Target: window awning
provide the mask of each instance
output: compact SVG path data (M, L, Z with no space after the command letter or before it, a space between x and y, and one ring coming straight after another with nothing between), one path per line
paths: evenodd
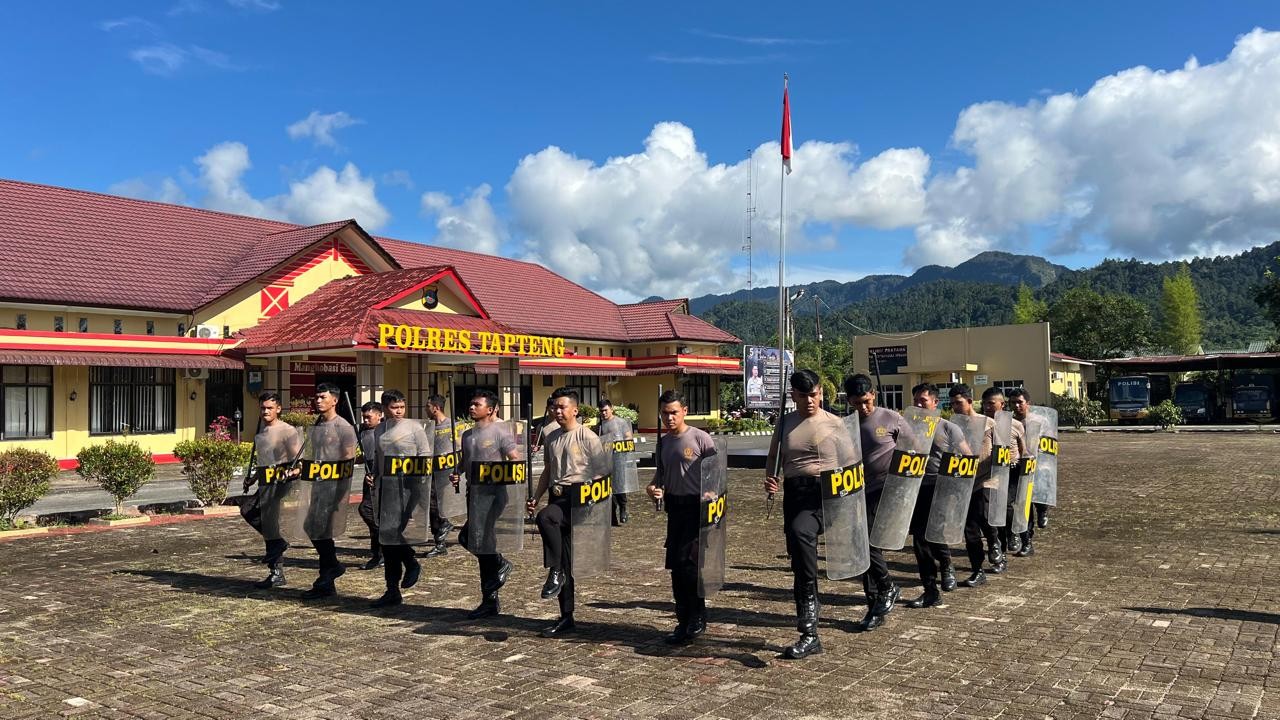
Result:
M76 366L143 367L178 368L243 369L245 363L236 359L219 355L197 354L129 353L107 353L48 350L0 350L0 365L53 365Z
M718 375L724 377L730 377L741 378L741 371L714 367L679 365L670 365L637 369L634 374L641 376L676 374L689 374Z

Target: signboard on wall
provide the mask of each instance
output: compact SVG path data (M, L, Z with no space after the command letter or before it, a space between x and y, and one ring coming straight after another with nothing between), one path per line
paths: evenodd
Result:
M787 349L784 363L779 361L779 352L777 348L757 346L744 346L744 394L745 406L750 409L778 409L780 401L780 380L788 377L794 365L794 353Z
M868 367L873 373L886 374L897 374L900 368L908 364L907 346L882 346L868 348Z
M293 361L290 370L296 373L308 373L332 375L337 374L356 374L356 362L316 361Z

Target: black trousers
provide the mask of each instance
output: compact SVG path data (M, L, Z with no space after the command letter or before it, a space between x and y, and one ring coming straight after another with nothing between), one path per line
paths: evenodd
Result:
M574 612L574 601L575 583L572 573L572 530L570 504L567 497L552 497L548 505L537 514L536 521L543 543L544 567L563 570L566 578L558 597L561 617L571 617Z
M498 581L499 571L505 559L501 553L486 554L476 553L470 546L470 522L463 525L459 532L458 543L467 548L477 558L482 589L496 587Z
M273 494L285 492L286 484L260 485L254 495L246 497L238 509L243 519L264 538L265 554L263 562L273 568L277 568L282 562L283 555L290 544L280 536L279 519L279 507L274 505L274 510L263 513L263 504L277 502Z
M412 546L407 545L383 545L381 549L385 558L384 565L384 577L388 592L399 594L399 586L405 571L410 567L417 564Z
M940 571L950 568L952 564L949 546L942 544L928 542L925 538L928 521L937 480L937 476L926 476L921 486L910 525L914 553L916 558L919 577L926 588L936 584Z
M888 591L892 583L886 560L882 550L873 546L869 550L870 565L868 570L862 577L864 592L869 598L875 594ZM866 500L868 531L874 526L878 505L883 489L883 484L872 490L866 490Z
M375 485L367 473L363 485L362 499L358 506L358 512L362 520L369 529L370 537L370 547L373 554L377 555L380 551L379 533L377 519L374 513L374 506L373 502L375 489Z
M700 497L693 495L681 496L673 495L664 497L664 508L667 515L667 531L665 545L665 568L671 572L671 584L678 617L681 622L686 622L693 617L705 612L705 599L699 596L700 512Z
M997 531L1001 544L1002 550L1008 550L1013 534L1012 528L1015 509L1017 502L1016 498L1021 476L1019 464L1014 464L1010 469L1008 500L1005 525ZM1026 536L1026 532L1019 535ZM1028 523L1029 528L1032 523Z
M816 476L783 479L783 508L786 545L791 560L794 588L801 589L817 583L817 538L823 533L822 510L819 484Z
M977 483L972 494L965 525L964 536L966 544L985 541L992 546L997 542L997 529L988 522L988 515L991 496L996 490L986 490Z
M326 570L334 569L340 566L336 553L335 541L330 538L325 539L313 539L312 543L319 556L319 566L322 572Z
M613 519L616 521L622 513L627 512L628 506L628 495L623 493L615 493L612 495L613 503Z

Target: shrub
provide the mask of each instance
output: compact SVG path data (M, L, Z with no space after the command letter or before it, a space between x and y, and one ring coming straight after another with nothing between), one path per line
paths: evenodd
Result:
M1107 418L1100 401L1087 398L1083 400L1052 394L1051 399L1051 406L1058 411L1059 428L1070 424L1078 429L1086 425L1090 426L1095 425Z
M708 431L719 431L724 429L728 423L723 419L718 417L714 417L707 420L705 429Z
M1183 423L1183 415L1181 409L1171 400L1166 400L1157 405L1148 409L1148 417L1157 425L1166 430L1170 428Z
M301 430L303 430L315 424L317 416L310 412L299 412L291 410L280 415L281 420Z
M617 416L626 420L634 426L638 422L639 416L638 411L632 408L624 406L614 406L614 411Z
M203 438L178 442L173 453L183 462L183 470L192 491L202 506L220 505L227 496L227 487L236 469L248 460L242 460L242 444L216 439L212 434Z
M581 421L585 423L598 417L599 413L598 409L592 405L588 404L579 404L579 416Z
M0 453L0 525L10 528L15 527L17 514L32 505L49 492L51 480L60 472L55 458L46 453L22 448L15 448Z
M727 427L730 432L743 432L766 431L772 430L772 427L766 419L760 418L742 418L728 421Z
M115 511L117 515L123 514L123 502L154 477L155 465L152 455L133 441L121 442L110 440L103 444L84 447L77 455L79 466L76 472L87 481L96 483L115 498Z

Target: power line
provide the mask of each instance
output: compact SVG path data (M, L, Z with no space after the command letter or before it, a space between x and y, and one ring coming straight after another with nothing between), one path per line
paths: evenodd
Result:
M862 328L838 313L832 306L819 296L815 295L818 300L830 310L835 317L863 335L872 336L887 340L906 340L921 336L928 331L920 331L909 333L883 333Z

